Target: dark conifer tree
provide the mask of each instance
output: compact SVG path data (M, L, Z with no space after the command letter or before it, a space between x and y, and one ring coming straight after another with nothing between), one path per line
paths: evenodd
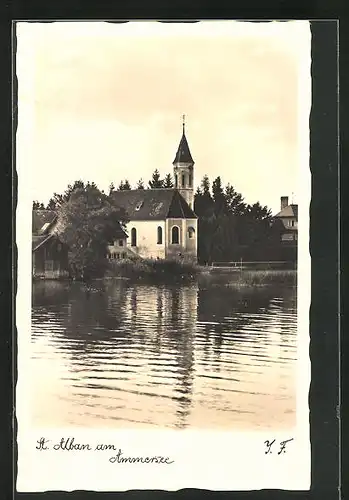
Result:
M45 208L44 204L41 202L37 201L33 201L33 210L44 210Z
M51 198L48 203L46 208L49 210L55 210L56 208L56 203L54 199L52 198Z
M213 207L213 201L212 197L210 193L210 183L209 179L207 175L205 175L201 182L200 188L198 188L195 194L194 203L194 207L195 213L199 216L208 216L212 215Z
M137 185L137 189L145 189L144 184L144 182L142 178L138 181Z
M214 204L214 211L216 215L217 216L222 215L227 213L227 211L226 200L221 181L221 179L219 176L213 181L212 188L212 196Z
M115 190L115 186L113 182L111 182L111 184L109 186L109 197Z
M129 181L126 179L124 182L122 179L119 185L118 190L130 190L131 188Z
M153 173L152 178L149 182L149 187L152 189L158 188L162 188L164 183L164 181L160 178L160 174L158 170L156 169Z
M228 183L225 188L225 195L227 210L229 214L240 216L246 214L246 205L243 198L241 194L236 192L233 186Z
M172 175L169 172L165 177L164 181L163 182L163 187L166 188L173 188L174 186Z

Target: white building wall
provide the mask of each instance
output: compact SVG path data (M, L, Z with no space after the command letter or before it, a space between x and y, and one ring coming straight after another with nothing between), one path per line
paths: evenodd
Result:
M197 256L197 244L198 234L197 223L197 219L185 219L186 224L185 225L186 229L185 236L185 248L188 253L188 254ZM193 228L194 230L194 234L192 238L189 237L189 228Z
M127 242L127 247L132 251L144 258L165 258L165 243L166 239L165 226L165 221L158 220L156 221L143 221L138 220L134 221L130 221L125 228L128 235ZM132 228L136 228L137 236L136 247L131 247L131 232ZM162 244L158 244L158 229L159 225L162 229Z

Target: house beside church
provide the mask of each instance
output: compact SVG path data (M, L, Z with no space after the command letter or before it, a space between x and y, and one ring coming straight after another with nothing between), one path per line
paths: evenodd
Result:
M297 262L298 234L298 205L293 203L289 204L288 196L281 196L281 210L273 217L273 225L279 236L279 260L290 262Z
M194 200L194 164L185 134L185 126L183 122L183 132L173 164L173 172L175 184L175 188L142 189L114 191L112 195L116 205L124 209L129 221L126 226L127 240L120 239L117 244L119 256L136 255L142 258L177 258L193 261L197 261L197 217L193 210ZM115 254L115 242L113 247L108 248L109 256Z
M32 215L32 275L36 278L57 279L69 276L68 265L68 249L59 239L55 231L57 223L57 216L55 212L51 210L33 210Z
M298 204L289 204L287 196L281 196L281 208L280 212L275 215L276 220L280 221L281 225L281 241L285 244L297 244L298 236Z

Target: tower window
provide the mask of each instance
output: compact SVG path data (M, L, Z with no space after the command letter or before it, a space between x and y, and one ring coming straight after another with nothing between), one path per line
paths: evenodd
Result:
M189 187L192 187L192 175L193 174L189 173L189 178L188 183Z
M158 226L157 231L157 244L162 244L162 227Z
M190 239L194 238L195 234L195 229L193 227L189 227L188 230L188 235Z
M182 187L185 187L185 176L186 175L182 174Z
M178 188L178 176L176 173L175 178L175 188Z
M178 226L174 226L172 227L171 236L171 243L174 244L179 244L179 230Z
M137 247L137 233L136 228L132 228L131 231L131 246L135 247L136 245Z

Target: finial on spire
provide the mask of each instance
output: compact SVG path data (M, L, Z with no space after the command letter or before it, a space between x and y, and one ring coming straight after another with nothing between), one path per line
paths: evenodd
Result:
M182 121L183 119L182 123L183 127L183 135L185 132L185 114L182 115Z

